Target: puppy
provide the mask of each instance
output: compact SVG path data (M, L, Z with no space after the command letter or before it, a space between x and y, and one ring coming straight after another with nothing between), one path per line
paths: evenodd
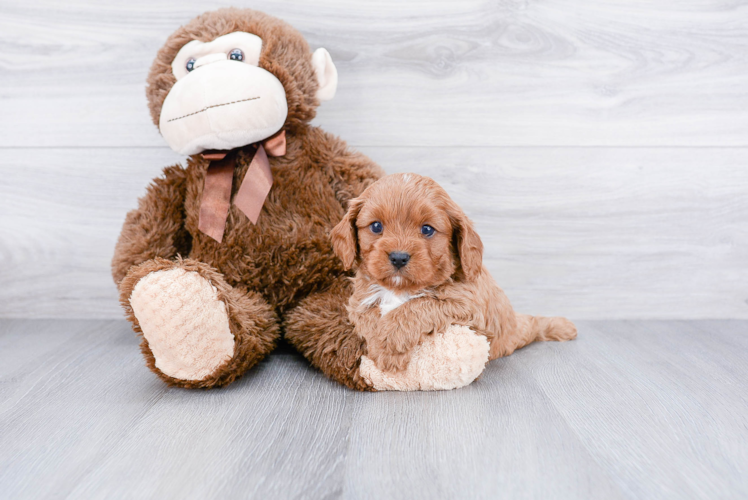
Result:
M564 318L548 318L514 313L507 297L497 285L482 262L483 245L471 222L440 186L430 178L411 173L386 176L369 187L357 198L350 201L347 213L331 233L333 249L347 269L355 267L354 290L348 305L349 318L359 334L366 342L369 357L381 371L398 372L406 369L416 346L433 334L445 332L450 325L462 325L485 337L489 344L489 360L508 355L531 342L545 340L565 341L576 338L577 331L573 323Z

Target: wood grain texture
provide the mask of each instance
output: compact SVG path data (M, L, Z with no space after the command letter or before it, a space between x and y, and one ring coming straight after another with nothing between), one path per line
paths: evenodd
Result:
M507 358L492 361L481 379L464 389L437 393L353 393L324 378L296 354L273 355L230 388L210 391L169 390L143 366L135 338L125 321L51 321L1 320L0 325L0 493L3 498L394 498L557 498L686 499L741 498L747 495L748 439L748 321L580 321L580 337L575 342L534 344Z
M748 267L748 197L748 149L650 148L365 148L361 150L391 171L415 171L437 179L474 220L484 242L486 264L518 310L535 314L569 315L580 318L748 318ZM90 149L83 158L76 149L8 150L0 160L0 262L0 317L54 317L121 318L121 314L108 266L124 216L162 167L181 160L166 148Z
M568 350L554 349L548 344L540 345L521 359L564 420L586 444L587 450L630 498L739 498L748 494L748 481L739 464L748 458L745 445L748 404L744 396L735 399L734 389L745 386L748 375L745 362L748 351L747 324L734 322L666 322L652 323L630 322L602 322L589 325L571 357Z
M336 99L320 108L318 123L359 146L502 146L533 145L748 146L748 97L743 89L748 88L748 4L734 0L643 1L607 0L585 5L567 0L533 1L438 0L398 1L243 1L234 4L255 8L283 18L303 32L313 48L325 45L338 65L341 83ZM110 0L76 2L5 0L0 7L0 57L3 118L0 122L0 147L67 146L159 146L163 144L148 116L144 96L144 78L158 48L174 29L201 12L227 5L223 2L188 0L115 2Z
M748 29L748 3L731 0L683 2L608 0L583 5L565 0L534 1L432 0L370 2L327 0L312 3L296 1L238 2L284 18L302 31L312 47L327 46L339 67L340 85L336 99L321 106L316 123L348 140L391 171L413 171L433 176L445 186L477 222L486 245L488 266L521 311L591 318L748 318L746 219L748 144ZM121 316L107 268L123 216L162 167L182 160L167 150L147 112L143 81L156 51L174 29L202 11L225 6L222 2L186 1L147 2L7 0L0 4L0 229L0 317L116 318Z

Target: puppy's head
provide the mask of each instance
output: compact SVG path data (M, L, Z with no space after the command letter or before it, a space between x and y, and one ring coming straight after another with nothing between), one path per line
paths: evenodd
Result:
M440 186L430 178L414 174L394 174L383 178L365 190L360 197L350 201L347 213L331 234L334 251L341 258L347 270L357 264L360 271L385 288L401 291L414 291L439 285L451 277L457 280L475 280L481 271L483 245L471 222Z

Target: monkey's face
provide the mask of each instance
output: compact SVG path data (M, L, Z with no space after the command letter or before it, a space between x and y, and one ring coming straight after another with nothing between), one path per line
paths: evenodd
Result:
M180 50L172 63L172 71L177 80L165 99L160 116L160 129L168 144L177 152L188 155L199 153L208 149L231 149L263 140L281 129L285 121L288 109L284 87L274 75L258 66L263 41L251 33L235 32L217 38L211 42L205 43L195 40L188 43Z
M244 146L268 138L283 128L287 120L307 121L312 118L315 101L333 98L337 84L337 72L326 49L318 49L313 55L299 34L285 27L287 38L279 40L268 33L271 23L280 23L261 13L231 9L205 14L186 27L195 26L203 30L191 39L184 36L195 29L182 29L172 36L172 40L182 39L181 46L170 43L160 52L149 77L149 98L157 113L160 131L169 145L180 154L190 155L211 149L226 150ZM235 24L247 18L247 27L256 27L259 34L270 37L270 48L265 48L267 41L248 31L236 31L207 38L205 33L222 24L217 19L231 17ZM164 60L170 50L173 58ZM295 55L296 60L287 60Z

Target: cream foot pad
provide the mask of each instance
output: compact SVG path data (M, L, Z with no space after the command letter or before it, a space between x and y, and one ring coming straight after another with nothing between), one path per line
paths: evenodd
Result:
M217 296L217 290L205 279L195 272L187 272L180 267L148 274L137 283L130 297L130 304L156 361L156 367L165 374L171 377L184 380L201 380L211 375L221 365L232 358L234 353L234 337L230 330L226 306Z
M449 390L462 387L471 383L482 373L489 358L489 343L485 336L476 334L467 326L452 325L443 333L434 334L417 346L407 369L398 373L381 372L372 361L364 355L361 360L360 372L365 380L378 390L416 391Z

